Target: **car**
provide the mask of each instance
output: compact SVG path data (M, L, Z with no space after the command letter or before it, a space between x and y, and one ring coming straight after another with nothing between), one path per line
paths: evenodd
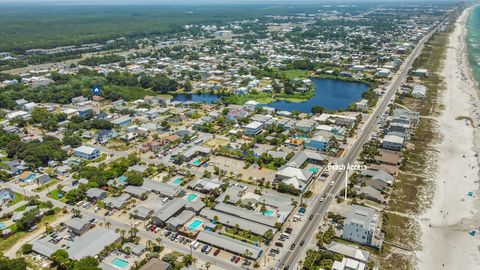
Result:
M309 218L309 220L312 220L314 216L312 215L310 215Z
M285 230L286 233L291 234L293 230L293 228L289 227L288 226Z
M272 248L270 251L270 252L278 254L280 253L280 250L276 248Z
M234 256L230 259L232 263L233 262L235 261L237 257L235 256Z
M296 246L296 245L297 244L293 243L290 248L290 250L294 250Z
M154 225L150 228L150 232L154 232L155 231L157 227Z
M284 267L283 270L288 270L289 269L289 265L288 265Z
M239 257L237 257L234 262L237 263L239 262L241 258Z
M323 196L318 200L321 202L323 202L324 201L324 197Z
M300 246L303 246L305 242L303 239L300 243Z
M275 242L275 246L282 247L284 246L282 242Z
M202 253L206 253L205 252L208 247L208 245L204 245L201 250Z
M212 248L211 246L207 245L207 247L205 251L205 254L209 254L211 252Z
M334 186L335 182L335 181L332 180L330 184L330 186Z
M169 237L171 234L170 230L169 232L168 230L165 234L165 237Z
M216 251L212 254L215 256L216 256L220 253L220 249L219 249L215 250Z
M154 231L156 233L160 232L161 228L157 227Z

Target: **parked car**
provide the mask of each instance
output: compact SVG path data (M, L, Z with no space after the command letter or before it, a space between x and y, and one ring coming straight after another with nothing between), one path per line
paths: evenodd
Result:
M234 262L237 263L239 262L241 258L239 257L237 257Z
M294 250L296 245L297 244L293 243L290 248L290 250Z
M215 256L216 256L220 253L220 249L216 249L214 253L212 254Z
M234 255L231 259L231 262L234 262L235 261L237 257L235 256Z

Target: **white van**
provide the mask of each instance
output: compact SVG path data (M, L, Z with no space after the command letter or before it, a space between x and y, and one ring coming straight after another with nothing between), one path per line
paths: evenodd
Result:
M162 199L162 205L166 204L169 200L169 199L170 198L166 197Z

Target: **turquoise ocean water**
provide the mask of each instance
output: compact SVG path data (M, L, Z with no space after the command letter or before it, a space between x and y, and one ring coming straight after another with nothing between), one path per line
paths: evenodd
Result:
M467 34L466 38L469 62L474 76L477 82L477 86L480 81L480 6L476 6L472 11L467 21Z

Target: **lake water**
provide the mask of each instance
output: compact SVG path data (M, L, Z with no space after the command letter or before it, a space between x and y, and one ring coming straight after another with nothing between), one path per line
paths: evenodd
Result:
M294 102L282 100L277 100L267 104L261 104L264 106L272 107L284 111L292 111L296 110L301 112L310 113L312 108L316 106L320 106L332 110L346 109L350 104L361 99L363 93L368 90L368 85L360 82L354 82L332 79L323 79L311 78L315 88L315 96L308 100L301 102ZM173 99L175 101L191 101L208 103L212 103L220 98L218 95L210 94L176 94Z
M301 102L294 102L282 100L277 100L265 105L266 106L275 108L279 110L287 111L291 111L295 110L307 113L310 113L312 108L316 106L319 106L327 109L334 110L346 109L352 103L361 99L363 93L368 90L368 85L363 83L346 81L331 79L323 79L311 78L312 81L315 87L315 96L308 100Z

